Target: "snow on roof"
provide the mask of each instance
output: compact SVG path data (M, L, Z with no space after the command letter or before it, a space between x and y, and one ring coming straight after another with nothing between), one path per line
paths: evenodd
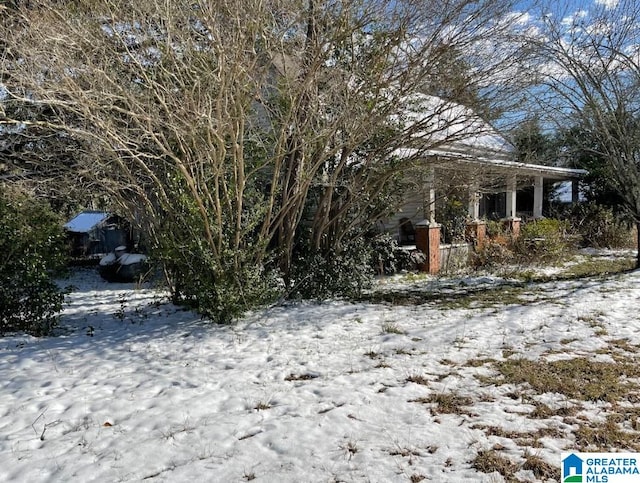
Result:
M420 125L415 138L425 138L434 143L442 142L444 146L461 149L469 149L483 151L491 151L505 154L514 152L515 148L488 123L482 119L471 109L465 106L434 96L422 94L415 94L403 100L407 107L401 119L410 125Z
M393 152L399 157L432 156L452 159L457 163L481 164L492 170L503 171L514 171L527 176L543 176L550 179L563 180L581 178L587 174L587 170L547 166L523 163L514 160L516 148L488 123L482 119L468 107L435 96L416 94L404 99L406 107L401 120L409 126L420 126L413 138L427 142L426 149L411 147L399 148Z
M86 211L79 214L64 225L64 228L69 231L79 233L87 233L110 216L110 214L106 212L96 211Z

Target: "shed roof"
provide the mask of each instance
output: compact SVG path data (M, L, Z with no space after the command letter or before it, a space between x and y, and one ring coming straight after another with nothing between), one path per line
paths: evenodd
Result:
M111 213L100 211L83 211L68 222L64 226L65 229L71 232L80 233L88 233L98 225L108 219Z

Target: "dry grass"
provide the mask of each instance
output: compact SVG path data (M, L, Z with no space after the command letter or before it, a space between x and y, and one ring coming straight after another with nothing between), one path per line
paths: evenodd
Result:
M606 315L599 311L591 314L578 316L577 320L586 323L589 327L594 328L598 327L599 328L603 328L602 322L598 320L600 316Z
M396 323L390 322L384 322L382 325L381 330L383 334L393 334L404 335L405 333Z
M640 347L637 345L631 344L628 339L616 339L608 341L609 347L613 349L617 349L624 352L635 354L640 351Z
M531 401L535 408L528 416L534 419L549 419L556 416L562 417L566 417L573 416L580 410L580 406L570 405L566 405L556 409L551 408L545 404L537 401Z
M484 382L490 382L494 384L511 384L520 385L525 384L536 393L557 393L562 394L569 398L587 401L599 401L616 402L624 399L637 388L636 384L629 382L626 378L640 377L640 367L631 358L623 361L607 362L594 361L585 357L570 359L554 361L519 359L512 359L495 363L494 366L499 373L499 378L482 378Z
M626 431L622 429L620 425L624 418L622 415L611 415L603 422L588 422L579 426L575 433L575 446L580 451L597 451L640 452L640 433L637 431Z
M412 375L406 378L406 382L409 382L421 385L427 385L429 384L429 380L425 377L420 375Z
M476 425L471 428L484 431L487 436L494 436L511 440L520 446L525 447L541 447L543 446L539 439L546 437L557 438L562 438L566 437L565 433L559 429L554 427L539 428L538 430L526 432L505 430L505 429L498 426L488 426Z
M629 258L614 259L592 258L586 259L570 266L563 272L560 278L578 278L592 276L601 276L624 272L635 269L635 259Z
M537 481L560 481L560 470L558 466L552 465L537 455L533 454L528 451L524 452L524 462L519 464L504 456L499 451L500 448L495 447L489 450L481 450L471 463L472 467L477 470L484 473L492 473L497 472L509 483L518 483L522 481L514 476L519 470L527 470L532 472Z
M304 374L293 374L293 373L285 377L285 381L303 381L310 380L314 379L318 377L318 375L306 373Z
M503 456L496 449L480 450L476 457L471 462L471 466L478 471L485 473L490 473L497 472L504 477L505 481L512 483L519 481L512 476L520 469L518 464Z
M436 393L429 396L409 401L425 404L430 404L434 405L431 409L432 413L437 414L465 414L470 415L472 414L468 408L474 402L471 398L451 393Z
M468 367L480 367L487 364L494 363L496 362L495 359L489 358L480 358L478 359L472 359L466 362L465 366Z
M358 447L356 442L352 440L350 440L339 446L341 447L340 448L344 453L348 460L351 460L354 455L359 452L359 447Z
M258 401L253 408L254 410L259 411L270 409L273 406L267 402L266 402Z
M559 466L550 464L537 455L525 452L525 461L522 466L522 470L528 470L532 471L537 481L545 481L549 480L556 481L560 481L560 470Z

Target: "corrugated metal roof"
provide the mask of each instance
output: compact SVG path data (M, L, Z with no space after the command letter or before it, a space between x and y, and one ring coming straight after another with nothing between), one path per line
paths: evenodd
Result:
M111 213L99 211L86 211L79 214L64 225L64 228L71 232L80 233L87 233L110 216Z

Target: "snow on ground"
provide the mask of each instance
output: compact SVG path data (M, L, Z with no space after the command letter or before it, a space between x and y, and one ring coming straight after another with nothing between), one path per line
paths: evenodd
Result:
M525 457L522 446L481 429L498 426L509 432L554 428L533 452L559 470L561 450L572 450L572 426L561 419L528 419L533 406L513 396L514 385L491 385L477 377L490 374L492 369L469 361L510 357L538 358L554 351L562 351L553 357L592 356L611 339L628 339L630 344L640 344L640 271L600 280L588 279L540 284L524 291L522 302L501 306L449 306L436 302L402 305L345 302L299 303L254 313L232 326L217 326L168 303L159 291L127 284L107 284L92 271L80 270L68 281L77 287L68 299L59 336L44 338L17 335L0 338L0 481L33 482L141 481L284 482L387 482L418 481L455 482L504 481L500 473L481 473L470 464L479 452L497 447L516 462ZM440 393L469 398L466 409L453 414L437 410L423 399ZM584 404L583 418L597 418L609 403ZM519 469L516 476L520 481L538 481L532 470ZM567 403L557 394L542 395L549 405Z

